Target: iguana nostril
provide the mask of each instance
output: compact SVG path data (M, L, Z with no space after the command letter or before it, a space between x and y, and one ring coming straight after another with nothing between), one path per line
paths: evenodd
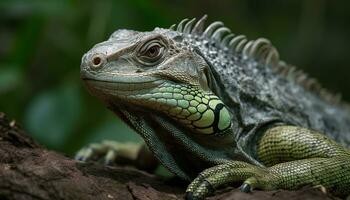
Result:
M105 62L105 56L101 54L96 54L92 56L91 63L91 67L94 68L98 68L102 66Z
M100 65L101 62L101 58L99 57L95 57L93 60L93 64L96 65Z

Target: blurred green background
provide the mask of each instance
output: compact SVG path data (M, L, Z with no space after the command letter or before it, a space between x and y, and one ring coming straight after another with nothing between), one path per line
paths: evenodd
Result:
M8 114L10 118L17 119L21 125L41 143L51 149L55 149L70 155L83 145L90 142L108 139L140 141L139 137L119 120L96 99L90 96L83 86L79 76L80 57L96 43L103 41L116 29L125 28L143 31L150 30L157 26L168 27L186 17L200 17L205 13L209 15L209 21L221 20L236 33L242 33L253 39L262 36L270 39L278 47L282 59L298 66L321 81L324 86L336 92L341 92L345 100L350 100L349 74L350 70L349 58L350 34L350 1L302 0L274 0L236 0L232 1L186 0L148 0L103 1L83 0L0 0L0 110Z

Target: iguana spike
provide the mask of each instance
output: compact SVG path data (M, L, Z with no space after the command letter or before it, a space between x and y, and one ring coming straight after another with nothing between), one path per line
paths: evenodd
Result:
M184 19L178 24L177 29L178 32L182 32L183 30L183 25L189 20L186 18Z
M177 24L174 24L170 26L169 29L175 31L176 25Z
M192 26L196 19L197 18L195 18L191 19L189 22L188 21L184 27L183 32L185 34L190 34Z
M244 59L246 59L250 57L250 51L255 41L253 40L250 41L244 45L244 46L242 50L242 54Z
M336 93L334 97L334 99L336 102L334 103L340 103L342 99L342 94L340 93Z
M224 25L223 22L217 21L215 22L214 22L207 27L203 34L205 37L210 37L212 35L213 31L219 27L220 27Z
M235 51L236 47L240 41L241 41L245 39L246 41L246 36L244 35L239 35L231 39L231 41L230 41L228 46L234 51Z
M317 80L314 78L308 78L310 79L306 80L304 85L307 89L312 90L317 90L320 88L317 88Z
M278 51L271 43L270 41L264 38L259 38L255 40L248 41L245 35L239 35L235 36L229 29L225 27L223 23L219 21L214 22L205 28L205 22L207 18L207 15L205 15L195 23L195 19L183 19L176 27L176 23L168 29L177 31L186 34L196 35L206 37L210 41L214 42L218 45L225 49L228 48L231 52L241 54L244 59L253 59L257 62L270 67L277 73L300 84L311 91L313 91L326 100L339 101L339 96L335 96L327 91L322 89L321 85L314 79L310 78L304 73L296 70L291 66L280 60Z
M203 33L205 22L207 18L207 15L204 15L195 25L191 32L191 34L201 35L199 34Z
M308 79L308 74L304 73L299 74L296 78L296 81L299 83L303 83L304 81Z
M324 88L323 87L320 91L320 95L324 97L327 101L330 101L330 96L328 90Z
M277 48L271 47L270 46L269 52L268 52L266 57L265 60L266 60L265 63L266 65L270 65L274 66L274 65L278 64L279 58L279 54L277 50L275 49Z
M235 34L231 33L227 35L222 39L221 44L223 46L227 46L228 48L229 41L235 36L233 35Z
M258 48L256 52L251 51L250 53L252 53L251 56L256 58L256 59L260 61L264 64L266 64L266 59L270 51L271 47L267 45L265 45L261 46L259 49Z
M249 55L254 57L258 58L260 57L262 52L267 48L270 48L271 46L271 45L270 41L264 38L258 38L254 43L249 53Z
M309 89L315 91L319 91L322 87L318 81L314 78L309 78L311 79L307 80L305 84L306 84Z
M221 27L219 28L213 33L212 38L218 41L221 41L222 37L222 36L226 31L226 33L230 33L231 32L230 29L229 29L226 27Z
M245 37L244 39L241 40L237 45L235 49L235 52L241 52L248 41Z
M297 70L298 69L294 66L292 66L288 69L286 77L289 79L293 80L294 78L295 73Z

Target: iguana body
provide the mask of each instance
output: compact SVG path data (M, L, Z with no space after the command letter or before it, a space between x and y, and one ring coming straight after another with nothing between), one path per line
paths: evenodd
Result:
M230 182L245 181L240 190L249 191L253 188L267 189L296 189L306 185L322 185L335 194L343 196L350 193L350 152L344 147L336 143L332 139L348 147L350 143L350 112L344 104L331 102L338 100L319 87L315 81L279 60L277 52L265 38L249 41L243 36L235 36L220 22L215 22L204 29L205 16L200 21L184 20L177 26L166 29L157 28L150 32L139 32L127 30L118 30L106 41L98 44L83 56L81 70L81 76L90 92L105 102L107 106L142 136L147 146L159 161L173 173L186 180L193 180L187 190L187 199L202 199L219 186ZM85 152L78 153L78 157L85 159L92 155Z

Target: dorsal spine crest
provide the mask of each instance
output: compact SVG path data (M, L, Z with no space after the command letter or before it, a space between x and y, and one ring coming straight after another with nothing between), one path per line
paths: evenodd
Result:
M265 66L271 67L275 72L288 79L295 82L300 85L305 89L314 93L326 101L335 104L343 105L349 107L347 104L342 102L340 93L335 95L323 88L321 86L317 80L309 77L306 73L301 70L297 70L295 66L290 65L281 60L280 60L278 51L267 38L259 38L255 40L248 40L245 35L234 35L229 28L225 27L223 22L219 21L213 22L205 28L205 22L207 18L207 15L205 15L196 22L196 18L190 19L183 19L177 26L174 23L169 29L185 35L189 35L197 37L203 37L214 43L221 48L227 48L231 53L240 55L244 60L251 59Z

